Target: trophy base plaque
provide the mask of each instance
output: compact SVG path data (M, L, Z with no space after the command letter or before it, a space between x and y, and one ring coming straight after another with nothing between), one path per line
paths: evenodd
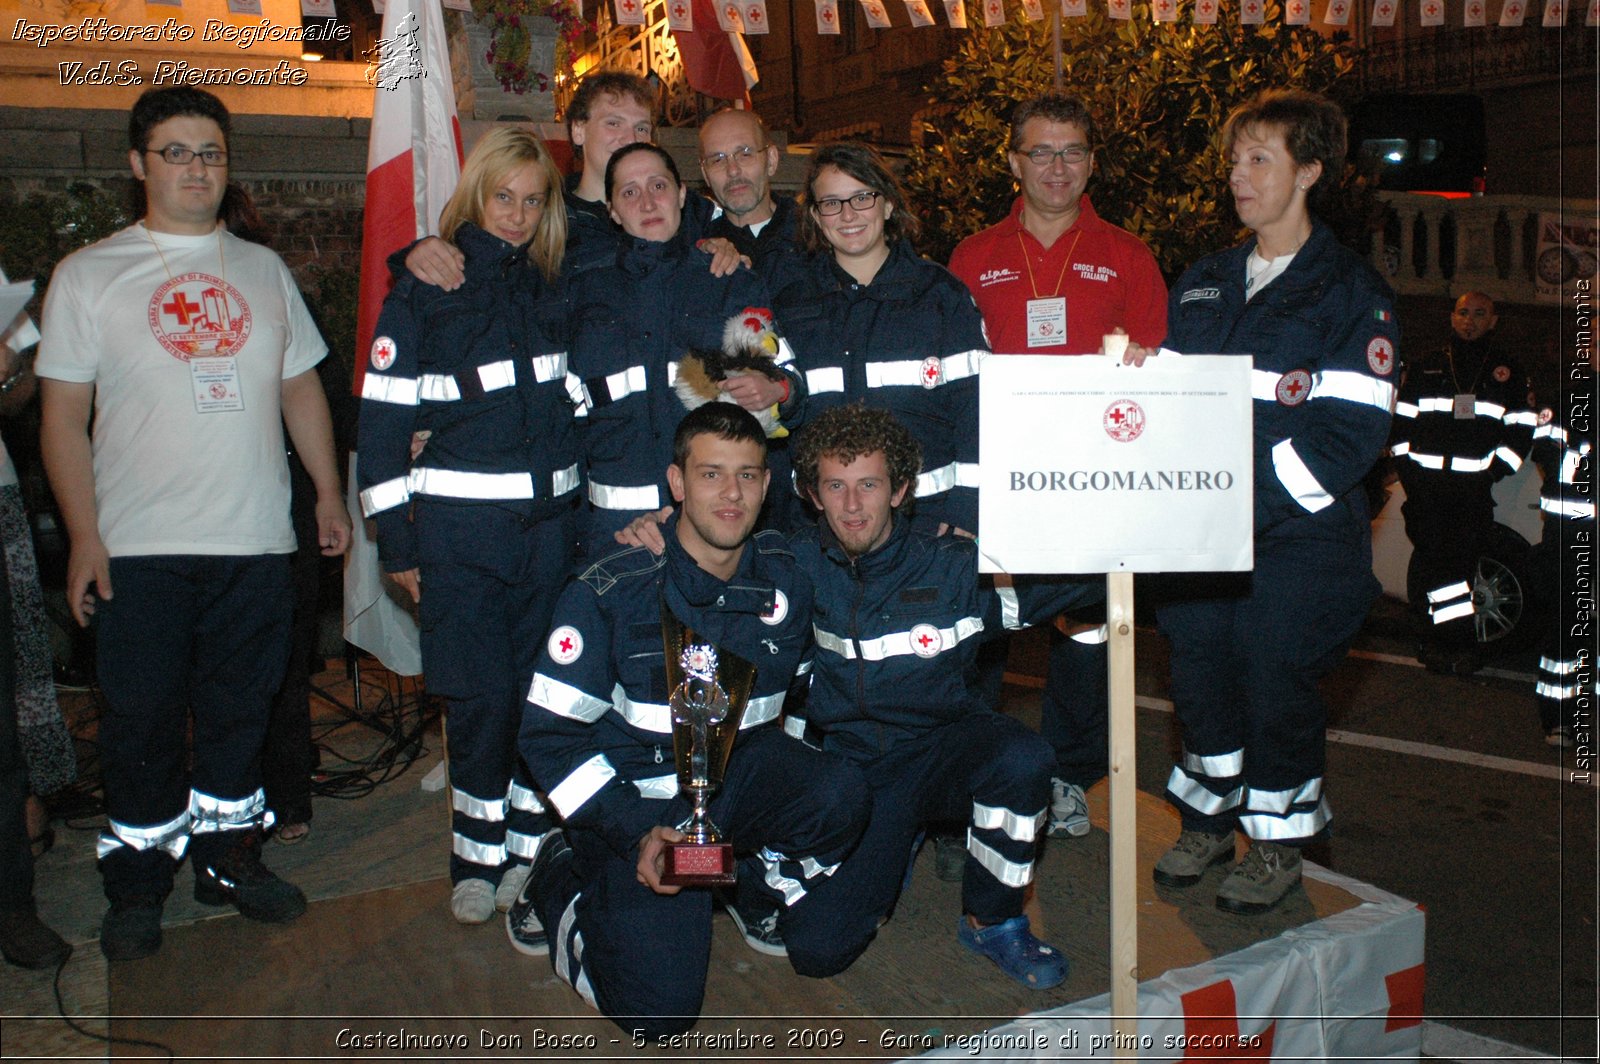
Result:
M725 842L698 843L681 842L667 846L664 852L665 862L661 882L668 885L681 886L720 886L731 885L736 881L735 866L731 845Z

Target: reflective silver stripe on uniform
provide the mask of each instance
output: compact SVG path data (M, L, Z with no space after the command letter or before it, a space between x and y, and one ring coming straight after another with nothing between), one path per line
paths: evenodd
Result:
M945 466L920 473L917 478L914 493L915 497L922 498L948 491L955 487L957 482L957 474L956 463L952 462Z
M1241 749L1230 752L1212 755L1199 755L1185 750L1181 762L1186 773L1197 776L1203 776L1220 780L1241 775L1244 769L1244 751Z
M1332 504L1335 500L1318 481L1294 449L1291 437L1281 441L1272 448L1272 458L1275 471L1280 482L1296 502L1309 512L1315 513Z
M839 367L823 367L806 371L805 378L809 394L814 395L844 391L843 369Z
M1535 691L1536 695L1559 700L1575 697L1579 689L1578 685L1558 685L1541 680L1536 684Z
M1392 383L1358 372L1339 370L1325 370L1314 375L1312 388L1308 399L1333 398L1377 408L1387 412L1395 406L1395 389Z
M1569 449L1564 451L1559 465L1557 478L1560 483L1570 485L1576 483L1576 475L1584 457L1588 454L1588 447L1586 446L1580 450Z
M808 659L803 661L797 666L796 675L801 676L809 675L812 669L812 661Z
M457 833L452 833L452 852L465 861L475 864L494 868L506 863L506 847L502 844L490 844L478 842Z
M1002 623L1003 627L1009 630L1015 630L1024 627L1020 615L1020 605L1015 587L995 585L994 591L1001 605Z
M792 362L795 356L793 348L788 342L786 338L778 337L778 350L774 356L775 363L782 365L786 365Z
M1507 425L1526 425L1533 426L1537 424L1537 414L1530 410L1513 410L1506 413L1504 420Z
M659 509L661 504L657 485L633 486L623 486L607 485L591 480L588 485L588 495L591 502L597 507L614 510L648 510Z
M1088 645L1094 645L1108 643L1109 633L1108 625L1102 624L1097 627L1079 632L1069 637L1073 641Z
M881 362L867 362L864 368L868 388L908 386L925 386L925 360L900 360ZM976 375L987 352L975 349L945 356L939 359L940 373L936 386Z
M368 372L363 379L361 398L398 405L415 406L419 404L419 381L415 378L392 377Z
M531 862L544 835L531 835L507 829L506 838L506 849L508 853Z
M1450 467L1452 472L1481 472L1488 469L1495 457L1492 452L1480 458L1471 458L1460 456L1451 456L1450 461Z
M666 734L671 733L671 711L668 705L632 701L619 683L613 690L613 704L618 713L633 726L655 733ZM749 699L740 726L741 730L765 723L776 718L780 712L786 692Z
M1408 456L1410 460L1427 469L1440 470L1444 468L1445 462L1442 456L1431 455L1413 451L1409 451Z
M1391 446L1391 454L1396 457L1404 456L1410 453L1411 447L1410 441L1398 441Z
M786 734L798 740L805 741L806 723L803 717L789 716L784 718L782 728Z
M1438 397L1426 397L1419 400L1419 409L1423 412L1453 412L1454 402L1452 398Z
M537 673L532 682L527 700L563 717L588 723L598 720L604 713L612 708L610 701L599 699L573 686L554 679L543 673Z
M1550 438L1563 444L1567 443L1567 434L1564 426L1551 422L1536 428L1533 434L1533 439Z
M987 830L998 829L1017 842L1031 842L1035 840L1039 828L1043 826L1048 812L1042 809L1035 815L1026 816L1005 808L990 806L974 801L973 805L972 824L974 828Z
M547 383L567 376L568 356L564 351L545 355L531 356L530 363L535 382L540 383Z
M1239 806L1243 796L1243 787L1239 786L1224 795L1215 794L1190 777L1181 767L1175 765L1166 783L1166 788L1185 805L1204 815L1216 815Z
M401 476L375 485L362 491L360 497L364 517L371 517L380 512L405 503L410 499L409 476Z
M1471 587L1466 581L1459 581L1427 592L1427 598L1430 604L1441 603L1471 594Z
M525 812L534 813L545 812L545 807L533 790L512 780L508 789L507 802L511 808Z
M525 472L511 473L483 473L428 467L414 467L410 472L408 480L411 493L461 499L490 500L530 499L536 497L531 475Z
M552 475L552 496L557 497L576 489L579 485L580 479L580 468L577 462L564 469L555 471Z
M423 374L420 379L419 393L422 400L438 402L459 401L462 396L455 374ZM503 360L493 363L485 364L464 372L476 372L482 389L485 393L515 386L516 381L515 363L509 360Z
M241 828L251 825L262 818L266 810L266 797L263 789L258 788L253 794L239 799L222 799L197 790L191 790L189 808L190 834L195 834Z
M629 395L644 392L647 387L647 373L644 366L637 365L605 377L608 393L611 400L616 401Z
M1419 413L1418 407L1414 404L1405 401L1397 400L1395 406L1394 412L1395 416L1411 418L1417 417Z
M1547 657L1542 655L1539 662L1539 669L1549 673L1559 675L1568 675L1575 672L1581 667L1582 657L1564 661Z
M1523 460L1516 452L1508 447L1501 445L1495 449L1494 455L1506 463L1514 471L1520 468Z
M859 657L869 661L883 660L890 657L913 654L910 631L898 632L856 642L825 631L812 625L817 646L849 660ZM963 640L984 630L982 619L974 617L960 618L952 627L937 630L941 640L938 652L953 649Z
M561 915L553 942L554 949L553 968L558 976L569 983L592 1008L597 1008L592 988L582 967L583 944L581 934L575 933L576 907L582 892L575 896Z
M1573 519L1592 519L1595 515L1595 506L1593 502L1574 500L1556 500L1541 496L1540 503L1540 509L1545 512Z
M505 821L507 802L505 798L489 800L478 798L452 785L451 790L452 808L476 820L488 822L500 822Z
M1247 786L1243 804L1247 810L1260 813L1286 814L1293 806L1319 801L1321 797L1323 779L1319 777L1308 780L1298 787L1275 791L1269 791Z
M568 396L575 408L574 417L586 417L591 407L589 397L581 379L575 374L569 371L565 376L565 385Z
M1504 420L1507 411L1503 405L1487 400L1475 400L1474 405L1474 413L1479 416L1486 416L1498 420Z
M785 858L764 846L757 854L764 868L764 880L768 887L781 894L785 905L791 907L807 894L804 885L791 877L784 875L779 864Z
M1430 616L1434 624L1442 624L1465 617L1472 616L1475 612L1474 605L1470 598L1461 602L1449 606L1430 607Z
M1428 611L1433 624L1440 624L1474 614L1474 607L1471 597L1471 586L1463 580L1428 592L1427 597L1429 605Z
M1244 813L1239 816L1239 822L1252 840L1269 841L1288 839L1309 838L1323 829L1331 818L1326 802L1320 802L1315 810L1280 816L1258 813Z
M554 788L548 790L548 796L552 804L563 817L569 818L590 798L616 776L616 771L604 754L597 754L581 764Z
M967 851L986 870L1004 885L1015 888L1026 886L1033 878L1033 862L1014 862L1007 859L998 852L977 839L969 828L967 839Z
M637 780L633 781L635 787L642 797L653 799L670 799L676 796L678 792L678 778L674 773L666 775Z
M182 858L189 840L190 812L186 809L169 821L146 827L137 827L108 820L107 831L101 833L97 843L97 857L102 858L117 848L124 846L139 852L155 849L162 849L175 859Z

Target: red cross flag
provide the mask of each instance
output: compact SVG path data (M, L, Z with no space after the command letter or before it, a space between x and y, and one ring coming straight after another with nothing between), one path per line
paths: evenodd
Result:
M1324 23L1328 25L1344 26L1349 24L1349 0L1329 0L1323 19Z
M691 18L702 28L698 30L672 30L682 59L686 80L695 91L720 99L748 102L748 88L758 80L755 66L739 35L713 28L724 8L737 5L719 4L714 0L687 0L692 6Z
M968 25L964 0L942 0L949 24L953 29L969 29Z
M1264 21L1263 5L1260 0L1242 0L1240 15L1240 24L1253 25L1261 25Z
M1543 28L1560 28L1564 26L1567 8L1563 0L1546 0L1542 23Z
M1310 6L1308 0L1287 0L1284 7L1286 25L1310 25Z
M816 14L817 28L819 35L836 35L840 33L839 25L838 0L817 0L816 7Z
M768 15L765 0L747 0L742 6L742 15L745 32L751 34L765 34L769 33L768 24Z
M1514 27L1523 25L1526 14L1526 10L1522 0L1505 0L1502 6L1499 21L1499 27Z
M1043 21L1044 15L1042 5L1042 0L1022 0L1022 4L1026 19L1031 22Z
M616 21L618 25L644 25L643 0L614 0Z
M1087 0L1061 0L1061 10L1064 17L1075 18L1087 17Z
M1486 10L1483 0L1466 0L1463 9L1463 27L1484 27L1486 23Z
M925 27L934 25L934 18L925 0L905 0L905 5L911 25L915 27Z
M1131 19L1131 5L1130 0L1108 0L1108 14L1112 19L1127 20Z
M985 26L990 28L997 27L1003 24L1005 20L1005 12L1002 0L983 0L983 10Z
M1442 26L1444 22L1444 5L1443 0L1421 0L1419 8L1419 18L1421 26Z
M1196 0L1193 17L1194 23L1202 25L1215 25L1218 17L1218 7L1217 0Z
M669 30L676 31L681 30L690 32L694 31L693 7L690 0L668 0L666 8L666 14Z
M1589 0L1585 18L1585 26L1590 28L1600 26L1600 0Z
M870 27L878 29L890 28L892 24L881 0L861 0L861 6Z
M1396 13L1396 5L1395 0L1377 0L1372 9L1371 26L1393 27Z
M1151 11L1153 22L1168 22L1175 21L1177 12L1177 5L1176 0L1152 0Z

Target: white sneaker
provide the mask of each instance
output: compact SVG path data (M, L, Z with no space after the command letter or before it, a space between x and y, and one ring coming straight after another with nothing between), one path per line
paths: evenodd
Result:
M1091 829L1085 793L1082 787L1067 782L1059 778L1052 778L1052 793L1048 834L1052 836L1064 836L1081 837L1087 835Z
M451 894L451 911L457 921L463 924L484 924L495 914L495 887L486 880L471 878L456 883Z
M519 894L531 871L531 864L519 864L507 869L494 893L495 910L502 913L509 911Z

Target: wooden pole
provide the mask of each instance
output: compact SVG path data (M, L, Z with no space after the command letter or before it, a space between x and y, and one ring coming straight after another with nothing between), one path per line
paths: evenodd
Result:
M1137 1059L1137 957L1136 778L1134 604L1133 573L1114 572L1107 575L1110 819L1110 877L1111 1013L1117 1060Z
M1058 93L1062 91L1063 85L1061 19L1060 4L1052 4L1051 21L1053 70L1053 90Z

